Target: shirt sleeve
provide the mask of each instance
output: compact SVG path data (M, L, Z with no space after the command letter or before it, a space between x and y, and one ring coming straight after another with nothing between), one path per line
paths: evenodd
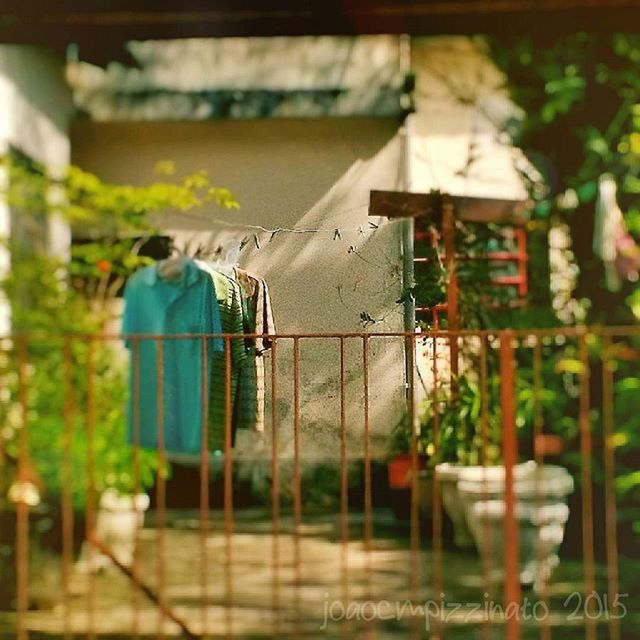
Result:
M232 315L232 332L242 335L245 331L242 296L240 288L237 283L232 281L231 285L232 297L232 303L231 307ZM238 367L242 367L247 359L247 353L245 347L245 339L233 339L231 342L231 347L233 362Z
M222 333L220 314L215 286L212 278L207 274L205 289L205 304L207 324L203 329L203 333L212 334L218 334ZM219 352L224 352L224 342L222 338L218 337L209 340L209 347L212 351Z
M270 335L275 335L276 331L273 314L269 290L266 281L261 280L259 294L258 305L260 317L258 319L260 329L259 333ZM272 339L266 337L258 340L258 349L261 354L270 349L272 345Z

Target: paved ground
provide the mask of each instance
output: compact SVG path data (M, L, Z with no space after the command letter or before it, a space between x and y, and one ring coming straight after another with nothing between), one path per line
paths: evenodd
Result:
M498 623L482 623L493 602L500 602L500 587L486 597L480 564L475 554L445 551L442 556L444 608L428 605L430 630L420 610L412 618L407 602L412 577L420 573L418 602L433 600L433 554L429 547L420 551L418 564L413 562L408 547L408 532L387 510L375 513L375 542L368 554L360 537L362 520L358 515L351 515L350 544L341 546L338 520L335 516L305 516L299 547L301 562L298 572L294 565L295 544L291 517L283 517L278 538L279 563L273 564L271 522L264 513L250 510L237 512L231 539L232 567L228 575L224 561L227 541L219 515L210 521L206 544L208 558L206 595L201 586L202 555L197 513L171 512L165 536L166 556L164 597L171 608L195 635L206 629L209 637L264 638L434 638L437 618L446 622L445 637L463 640L504 638L504 628ZM93 576L95 599L93 626L100 636L114 638L146 637L180 636L182 630L172 621L164 619L160 633L160 616L148 597L132 589L131 581L115 568ZM554 636L565 640L584 638L584 602L580 600L582 570L579 562L563 560L550 585L551 610L547 619L554 629ZM41 609L29 612L28 625L34 637L63 636L65 608L56 579L57 567L47 566L31 590ZM69 604L68 630L78 637L87 637L89 578L75 572L72 582L74 596ZM154 591L158 591L157 531L148 525L140 535L139 566L145 581ZM623 639L632 638L635 627L640 629L633 597L626 601L631 607L623 626ZM532 622L524 622L523 639L540 637L540 628ZM605 638L606 615L600 614L597 621ZM599 569L599 585L604 593L604 577ZM226 592L227 578L231 577L233 592ZM536 594L528 593L530 604L537 600ZM347 574L342 571L341 561L346 560ZM348 594L343 589L348 577ZM538 615L545 611L538 605Z

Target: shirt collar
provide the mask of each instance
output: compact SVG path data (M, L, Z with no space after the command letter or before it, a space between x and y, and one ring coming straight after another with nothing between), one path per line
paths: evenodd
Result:
M158 263L152 265L145 270L143 278L146 284L153 286L159 281L167 283L172 282L186 288L196 283L200 278L201 271L192 259L185 259L184 261L182 275L180 279L175 281L164 280L160 278L157 271L158 267Z

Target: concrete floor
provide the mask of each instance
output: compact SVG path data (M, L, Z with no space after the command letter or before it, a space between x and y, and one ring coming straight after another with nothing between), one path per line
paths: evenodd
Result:
M412 577L419 580L417 602L433 600L433 553L426 538L417 563L408 548L408 526L397 522L388 510L375 511L373 547L368 554L361 539L362 514L350 515L350 543L341 545L339 518L335 515L304 516L298 550L301 563L297 571L294 562L296 547L291 516L283 516L278 540L279 562L273 564L273 538L269 516L258 510L239 510L236 514L231 542L232 564L228 575L225 562L227 543L221 514L217 511L208 524L206 596L202 589L202 549L197 512L171 512L165 534L165 601L197 636L248 638L436 638L436 603L429 605L431 616L411 615L408 606ZM26 623L33 637L64 636L66 609L69 634L87 637L90 584L93 580L94 603L93 626L99 636L112 638L181 636L180 626L159 616L158 609L115 566L91 578L76 571L72 578L72 596L67 609L60 594L59 567L47 567L32 586L32 596L40 608L29 612ZM504 638L504 627L498 622L482 623L490 606L501 601L499 584L487 597L481 567L476 554L448 550L442 556L444 608L438 609L446 637L463 640ZM551 609L547 619L556 636L566 640L584 638L584 619L571 614L578 604L582 573L580 562L563 560L549 587ZM148 524L140 535L138 568L147 586L158 591L157 530ZM628 640L639 628L636 605L623 621L623 639ZM539 625L523 621L522 639L540 637ZM606 615L600 615L596 621L605 637ZM599 567L598 584L604 593L604 575ZM531 604L538 599L532 592L526 594ZM231 579L232 593L225 588Z

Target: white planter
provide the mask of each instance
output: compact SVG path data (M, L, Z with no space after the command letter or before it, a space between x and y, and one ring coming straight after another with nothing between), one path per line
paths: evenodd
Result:
M523 585L533 585L536 589L542 582L547 580L558 563L558 549L563 539L565 526L569 513L567 497L574 489L573 479L564 468L554 465L543 465L539 469L533 460L514 467L515 514L519 527L520 559L520 580ZM469 467L459 470L458 490L464 510L467 523L479 552L495 570L494 577L503 577L504 550L506 543L503 533L505 507L504 498L504 483L505 471L503 466Z
M464 507L458 492L458 480L459 474L465 467L449 463L441 463L435 466L435 472L439 480L442 503L453 525L454 539L455 546L459 548L474 548L474 540L467 525Z
M114 557L123 565L130 566L133 562L136 534L144 525L144 513L148 509L150 500L146 494L130 495L122 495L112 489L108 489L101 496L96 519L95 532L95 537L110 550ZM86 541L82 548L79 561L76 567L80 572L95 572L111 566L113 561L106 555L95 549L89 550Z

